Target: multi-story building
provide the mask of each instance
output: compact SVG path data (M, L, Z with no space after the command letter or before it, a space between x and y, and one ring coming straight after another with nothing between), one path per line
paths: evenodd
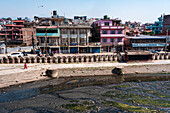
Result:
M141 35L136 37L132 36L129 36L125 38L125 43L124 41L125 46L125 50L143 50L150 51L154 51L158 50L156 51L164 50L166 45L166 37L154 36Z
M23 41L23 45L24 44L27 46L34 45L32 44L36 45L37 43L36 33L36 29L34 28L22 28Z
M170 15L164 15L163 20L163 33L166 34L167 32L167 30L169 30L168 32L170 32L170 19Z
M37 44L39 47L42 53L46 53L46 52L50 54L52 53L56 53L58 52L59 54L60 44L60 31L58 27L56 26L40 26L36 27L36 34L37 40Z
M104 19L94 22L93 28L92 33L93 31L93 37L92 41L95 42L100 42L102 47L102 52L117 52L124 51L123 46L124 45L123 41L125 37L125 27L123 26L121 26L121 20L105 18Z
M87 25L62 25L64 26L59 26L61 33L61 52L64 53L100 53L100 46L93 45L89 44L89 37L91 37L91 26Z
M4 25L6 26L4 27L6 27L4 31L2 31L1 35L0 33L1 38L4 38L6 34L7 39L7 42L10 44L22 44L23 42L22 28L24 28L24 22L26 21L22 20L13 20L12 23Z
M152 30L155 35L162 33L163 23L163 16L162 16L157 19L160 21L155 21L155 23L150 25L151 26L146 26L146 28Z

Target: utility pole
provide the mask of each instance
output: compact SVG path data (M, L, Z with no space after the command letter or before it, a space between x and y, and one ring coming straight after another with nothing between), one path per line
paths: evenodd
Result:
M165 51L165 55L167 51L167 44L168 34L168 30L167 28L167 33L166 40Z
M45 52L46 50L46 57L47 55L47 28L46 26L45 38L45 43L46 47Z
M33 53L35 53L34 40L34 30L32 26L32 43L33 49Z
M7 39L6 28L5 29L5 52L7 55Z

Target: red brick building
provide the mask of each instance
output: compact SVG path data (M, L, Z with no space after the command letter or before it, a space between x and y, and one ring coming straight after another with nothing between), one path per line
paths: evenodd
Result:
M0 33L0 38L4 38L6 33L7 41L9 44L22 44L23 43L23 39L22 28L24 28L24 24L25 20L14 20L13 19L12 24L6 24L5 27L6 27L5 31L2 31L1 35Z

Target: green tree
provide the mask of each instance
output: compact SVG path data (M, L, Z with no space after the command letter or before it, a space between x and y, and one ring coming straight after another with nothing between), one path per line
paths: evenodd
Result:
M9 17L6 19L12 21L12 18Z

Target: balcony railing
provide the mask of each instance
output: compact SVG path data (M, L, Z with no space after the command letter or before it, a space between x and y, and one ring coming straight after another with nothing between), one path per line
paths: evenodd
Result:
M60 34L58 33L47 33L47 36L58 36L59 38ZM36 36L46 36L46 33L36 33Z

